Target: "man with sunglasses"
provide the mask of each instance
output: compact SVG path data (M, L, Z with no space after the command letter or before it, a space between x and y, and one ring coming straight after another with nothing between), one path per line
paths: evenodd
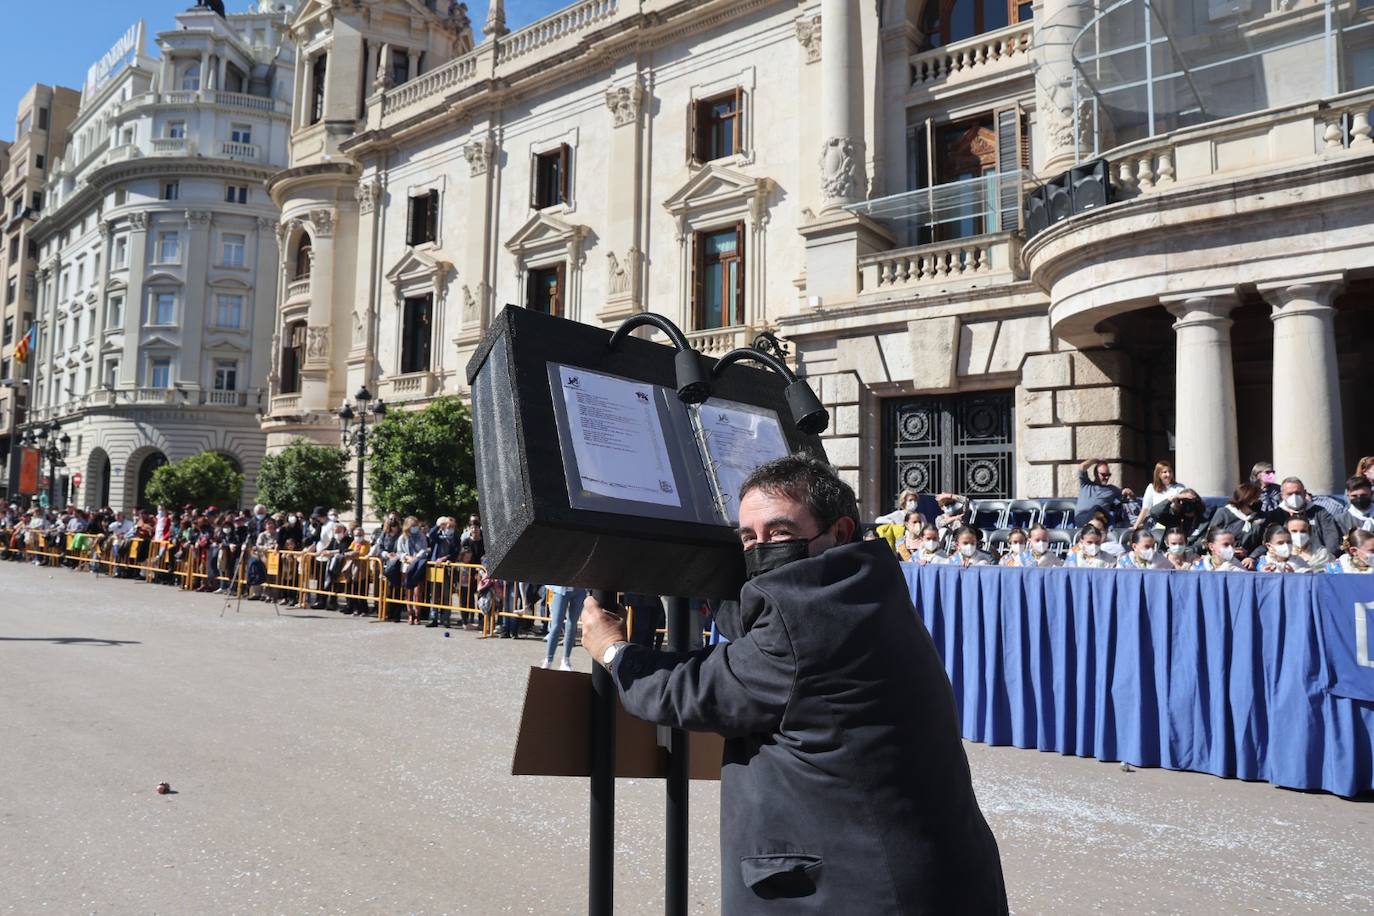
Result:
M1109 464L1101 458L1089 458L1080 464L1079 479L1080 488L1075 507L1075 527L1081 527L1087 524L1095 511L1102 510L1115 525L1122 523L1122 501L1133 499L1134 495L1129 489L1123 490L1111 484L1112 474ZM1091 468L1092 476L1088 476Z
M589 597L582 618L584 647L611 672L627 711L655 724L721 733L726 739L721 779L722 912L734 914L1006 913L1007 906L997 845L976 801L956 719L952 691L931 638L913 608L897 559L885 542L858 540L859 521L854 493L826 463L796 454L761 465L740 488L739 530L748 578L738 602L724 602L716 620L729 643L688 653L665 653L626 642L622 620Z

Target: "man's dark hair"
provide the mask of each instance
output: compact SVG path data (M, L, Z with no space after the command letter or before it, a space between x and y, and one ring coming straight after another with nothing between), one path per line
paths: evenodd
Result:
M852 488L842 480L831 465L801 452L767 462L753 471L741 486L739 496L741 500L752 490L759 489L770 495L785 495L805 505L824 531L841 518L853 519L855 533L861 528L855 494Z
M1347 492L1352 492L1359 489L1371 489L1371 482L1362 475L1357 475L1349 478L1346 482L1345 486Z

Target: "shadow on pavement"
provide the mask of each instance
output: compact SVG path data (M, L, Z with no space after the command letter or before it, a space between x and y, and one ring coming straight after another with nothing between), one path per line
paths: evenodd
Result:
M0 637L0 642L47 642L56 645L85 645L108 646L135 645L142 644L141 641L125 640L116 640L80 637Z

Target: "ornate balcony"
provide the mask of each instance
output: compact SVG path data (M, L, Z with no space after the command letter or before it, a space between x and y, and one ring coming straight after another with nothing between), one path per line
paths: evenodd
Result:
M254 144L222 141L220 145L220 153L222 157L241 161L256 162L260 156L260 147Z
M859 267L861 282L860 303L904 297L913 294L988 285L999 281L1004 282L1018 278L1020 242L1010 231L876 253L859 259Z
M913 55L910 64L911 89L926 89L1005 76L1012 72L1031 67L1032 23L1025 22Z
M382 379L381 384L387 395L386 400L394 402L401 402L419 400L432 396L437 387L437 379L432 372L425 371L391 376Z

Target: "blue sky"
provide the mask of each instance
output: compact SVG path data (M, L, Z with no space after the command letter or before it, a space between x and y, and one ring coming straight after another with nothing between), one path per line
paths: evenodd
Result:
M80 90L87 69L139 18L145 19L149 35L171 27L175 14L195 4L190 0L49 0L54 3L5 1L6 34L24 39L10 41L0 62L0 139L13 140L14 133L13 116L21 96L33 82L64 85ZM570 4L573 0L506 0L507 17L510 28L517 28ZM469 14L474 24L475 39L481 40L480 30L487 13L487 0L468 0ZM250 0L226 0L226 8L231 12L247 10Z

